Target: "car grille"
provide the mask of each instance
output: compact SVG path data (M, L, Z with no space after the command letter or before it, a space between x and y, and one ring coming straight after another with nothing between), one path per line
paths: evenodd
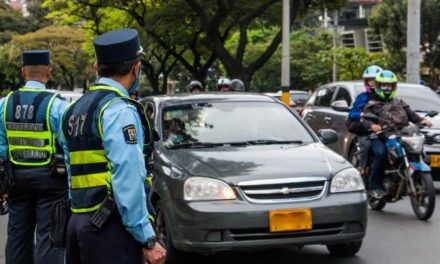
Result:
M344 231L344 223L334 223L332 224L318 224L314 225L312 230L298 231L291 232L271 233L268 228L242 229L236 229L230 230L231 237L237 241L269 239L291 238L310 237L326 235L334 235L339 234ZM360 226L358 223L359 228L360 230Z
M438 142L435 142L434 137L437 135L429 134L425 134L425 144L430 145L436 144Z
M283 202L300 201L317 199L323 196L326 189L327 183L326 179L322 177L302 177L300 178L276 179L259 180L240 182L238 186L246 198L248 200L255 203L274 203Z

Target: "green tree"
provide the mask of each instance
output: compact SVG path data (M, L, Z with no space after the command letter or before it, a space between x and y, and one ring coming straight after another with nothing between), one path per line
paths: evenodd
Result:
M49 85L54 88L59 88L70 90L76 87L82 87L92 73L92 68L89 62L88 54L83 51L81 47L84 40L84 31L80 28L76 27L58 26L48 26L37 31L18 36L14 36L10 43L13 48L10 61L14 61L15 73L19 76L21 64L21 51L29 49L49 49L51 52L51 56L53 72L53 76Z
M217 58L221 61L227 74L232 78L239 77L248 85L254 73L261 68L278 48L281 40L281 31L279 26L281 22L281 2L277 0L264 0L253 2L246 0L171 0L167 1L151 0L124 1L94 0L90 1L78 0L67 1L59 0L45 0L45 6L51 10L50 16L66 22L78 22L80 18L86 21L84 25L90 26L98 33L102 28L102 21L108 21L101 10L118 10L125 13L126 22L142 31L143 40L147 38L157 43L165 51L170 52L175 59L190 72L194 78L204 81L208 70ZM278 29L276 34L272 38L266 48L245 62L246 52L254 52L249 48L248 30L273 27ZM331 1L319 0L292 0L291 25L297 19L303 16L310 8L325 6L329 8L335 8L346 4L346 0ZM238 33L238 44L234 50L226 49L227 41L236 33Z
M385 0L380 4L376 5L369 20L370 25L377 32L382 34L387 48L391 56L392 61L390 67L391 69L401 73L405 73L406 59L406 53L405 49L407 40L406 36L407 16L407 0ZM430 79L430 85L433 89L438 87L440 62L440 21L437 17L440 11L440 0L423 0L421 6L421 35L422 65L428 68Z

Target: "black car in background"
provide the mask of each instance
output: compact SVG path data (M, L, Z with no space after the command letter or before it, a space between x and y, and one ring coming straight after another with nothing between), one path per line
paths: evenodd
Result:
M189 95L148 97L141 100L145 107L161 140L156 142L152 157L153 188L149 196L157 211L156 226L159 239L165 244L168 251L167 263L179 263L180 252L212 252L236 250L256 250L264 248L292 245L324 244L333 255L354 255L360 248L367 226L366 195L362 180L357 170L348 162L322 144L336 141L334 130L323 130L318 132L319 138L298 115L274 98L258 94L214 94L204 93Z
M348 160L352 160L354 152L355 142L355 136L347 130L346 123L348 112L358 94L365 91L363 82L359 81L346 82L337 82L324 85L315 90L305 105L302 115L303 118L315 132L325 128L329 128L335 130L338 135L338 142L328 145L331 149L340 154ZM440 112L440 96L438 95L428 87L420 85L402 83L398 83L396 97L402 99L415 111L422 117L429 111L436 111ZM423 128L422 131L425 136L425 143L424 147L425 157L425 162L431 166L432 170L432 175L435 180L440 180L440 116L430 118L434 125L430 128Z

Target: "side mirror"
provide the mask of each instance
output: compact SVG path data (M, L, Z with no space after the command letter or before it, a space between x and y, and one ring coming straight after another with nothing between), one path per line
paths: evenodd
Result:
M337 142L338 138L337 134L334 130L330 129L322 129L318 131L321 141L326 145L331 144Z
M344 100L339 100L335 101L331 104L331 108L336 111L344 112L348 112L350 111L350 107L349 107L347 102Z
M153 130L153 138L154 142L156 142L160 140L160 137L157 131L155 130Z
M427 113L426 116L433 117L439 114L439 112L435 111L431 111Z

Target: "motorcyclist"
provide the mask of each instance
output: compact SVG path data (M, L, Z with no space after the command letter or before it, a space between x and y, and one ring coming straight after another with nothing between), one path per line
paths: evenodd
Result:
M231 85L231 81L227 78L222 77L218 80L217 87L218 91L223 92L227 92L231 91L230 87Z
M371 142L368 137L368 133L365 133L362 126L359 121L360 120L362 111L369 99L376 84L375 79L376 75L382 71L380 67L375 65L371 65L364 70L363 75L364 84L365 88L365 92L360 93L356 98L352 108L348 116L348 127L349 131L357 135L357 141L360 145L360 159L358 164L361 169L360 173L366 177L367 171L366 172L368 152L371 146Z
M230 87L231 91L240 92L245 92L245 86L243 82L239 79L233 79L231 82Z
M201 83L200 82L196 80L193 80L188 84L190 93L199 93L203 91L203 87Z
M419 122L424 125L431 127L432 123L429 119L422 118L413 111L410 108L403 100L394 98L397 86L397 77L393 72L385 70L376 75L376 86L375 86L369 100L363 110L364 116L368 113L372 113L380 118L376 120L361 118L362 125L366 131L378 132L382 130L383 126L391 123L398 127L407 126L409 121L415 123ZM369 180L369 184L370 194L374 197L379 199L387 195L382 186L386 162L386 153L385 138L379 136L371 140L371 149L373 154Z

